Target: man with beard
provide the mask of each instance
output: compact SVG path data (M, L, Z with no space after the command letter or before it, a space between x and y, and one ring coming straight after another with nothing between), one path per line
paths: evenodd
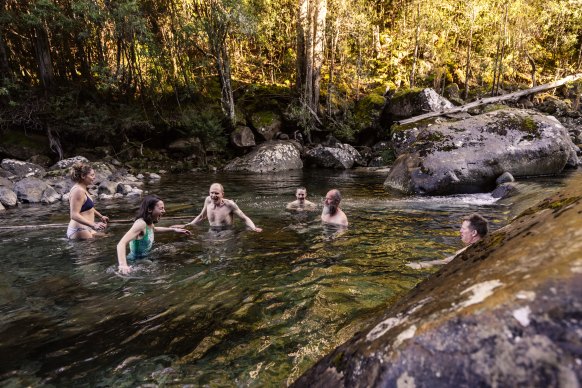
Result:
M339 207L341 200L341 195L338 189L331 189L326 195L324 202L324 206L321 218L324 223L336 225L344 227L348 227L348 222L347 217L343 211Z
M453 255L440 260L436 260L425 262L419 262L409 263L406 265L414 269L427 268L437 265L443 265L448 263L465 250L471 245L483 239L489 233L488 221L483 217L477 213L474 213L462 219L461 227L459 231L461 240L465 245L465 247L459 250Z
M287 210L306 211L311 211L316 210L316 204L307 200L306 197L307 195L305 187L300 187L296 189L296 200L292 202L288 203L286 208Z
M176 226L181 228L190 225L195 225L201 222L205 219L208 219L209 223L212 228L223 228L232 226L234 223L234 215L235 215L244 221L248 228L256 232L260 232L263 230L256 226L250 218L244 214L234 201L224 198L224 190L222 185L218 183L214 183L210 186L209 195L205 201L201 213L188 224Z
M119 265L119 271L123 274L131 273L131 267L127 265L127 260L139 259L145 257L150 251L154 241L154 232L173 232L181 234L190 235L190 231L181 228L169 227L155 227L154 224L158 223L162 215L166 213L163 201L158 197L154 195L149 195L144 198L135 218L135 222L130 229L122 238L117 245L117 253ZM130 249L130 254L126 256L126 248L129 243Z

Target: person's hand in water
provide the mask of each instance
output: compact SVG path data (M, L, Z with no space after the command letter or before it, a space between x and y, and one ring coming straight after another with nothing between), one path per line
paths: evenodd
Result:
M263 229L258 227L256 227L252 230L259 233L262 232Z
M107 224L109 221L109 217L105 216L102 215L100 218L103 223Z
M131 271L131 267L127 265L119 265L119 271L120 273L125 275L130 273Z
M97 231L101 231L105 229L107 226L108 225L104 222L98 222L93 225L93 229Z
M182 234L189 235L193 234L188 230L180 227L172 226L171 228L177 233Z

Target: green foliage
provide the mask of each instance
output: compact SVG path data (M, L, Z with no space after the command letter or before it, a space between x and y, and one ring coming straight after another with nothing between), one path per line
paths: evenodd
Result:
M227 143L227 139L224 132L221 115L220 113L211 109L200 110L196 109L187 109L182 112L180 119L180 126L184 135L188 136L197 137L201 142L206 151L210 151L219 152L223 151Z

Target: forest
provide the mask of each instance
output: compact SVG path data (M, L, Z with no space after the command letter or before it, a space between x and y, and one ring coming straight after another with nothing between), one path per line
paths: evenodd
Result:
M382 106L388 94L419 87L431 87L440 93L453 84L459 87L459 102L526 88L579 72L582 67L582 2L578 0L445 0L434 2L410 0L3 0L0 6L0 131L38 132L47 135L55 149L62 153L62 145L82 141L91 146L107 145L119 148L132 142L165 141L185 136L198 136L205 150L226 151L228 135L239 125L248 125L248 115L258 111L272 111L284 117L286 132L325 131L348 143L378 119L369 112Z

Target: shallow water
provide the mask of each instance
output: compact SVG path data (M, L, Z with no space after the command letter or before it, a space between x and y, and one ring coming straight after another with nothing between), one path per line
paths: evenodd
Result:
M519 182L520 196L497 202L487 194L427 198L395 196L382 189L384 174L369 172L302 171L269 175L215 174L189 174L162 178L162 182L148 184L145 189L164 198L167 214L162 226L189 221L198 213L212 181L224 183L226 193L264 232L259 234L245 230L241 221L233 231L211 232L206 226L196 227L192 237L157 234L153 252L147 260L139 261L130 277L117 274L115 246L131 223L112 224L105 237L86 242L70 242L64 236L66 228L0 229L0 385L49 385L132 386L140 384L188 384L218 386L279 386L289 384L321 356L349 338L367 322L436 269L413 270L405 263L443 258L461 248L458 232L460 217L477 210L491 221L492 230L505 225L521 210L557 190L568 179L579 179L582 173ZM307 187L309 200L320 204L328 188L339 187L344 198L342 204L351 226L345 234L321 226L318 213L297 215L284 211L285 204L294 199L294 189L302 184ZM68 206L61 203L49 206L26 205L0 213L1 226L68 223ZM114 201L98 201L96 207L114 221L132 218L140 199L122 199ZM169 217L185 217L183 221Z

